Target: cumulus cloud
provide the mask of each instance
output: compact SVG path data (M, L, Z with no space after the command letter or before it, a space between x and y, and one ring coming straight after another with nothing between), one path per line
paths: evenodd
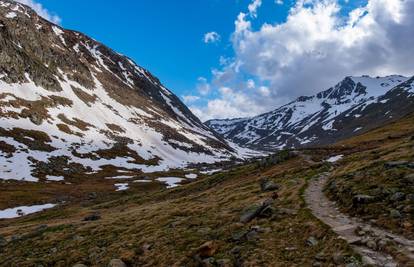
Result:
M208 101L207 105L202 107L198 106L190 106L190 110L203 121L214 118L225 118L244 117L248 116L253 112L260 112L261 110L257 108L252 99L248 95L234 91L232 88L226 87L220 87L218 91L220 95L218 98Z
M204 43L215 43L220 41L221 40L221 36L216 32L212 31L214 32L210 32L206 33L205 34L203 39Z
M283 0L275 0L275 3L279 5L283 5L284 4Z
M335 84L348 75L381 75L398 74L410 76L414 75L414 1L394 0L369 0L365 6L358 7L346 13L337 0L298 0L290 10L285 22L277 24L264 24L258 29L253 29L251 21L253 17L247 15L256 13L259 1L252 1L249 7L249 13L240 13L236 19L232 42L235 56L233 60L214 72L214 79L210 82L215 88L226 87L235 88L232 93L240 98L238 102L232 100L222 94L216 99L211 100L212 104L222 101L221 106L227 106L235 118L245 114L252 115L264 109L271 110L301 95L308 95L326 89ZM247 77L254 77L256 90L246 90L247 79L252 79ZM211 111L211 116L224 117ZM250 107L250 113L244 109L245 104ZM209 111L209 103L204 107L204 111ZM244 99L246 103L239 103Z
M16 0L16 1L31 7L37 14L46 19L52 22L52 23L59 24L61 23L61 18L58 16L54 14L53 14L48 10L42 6L43 5L33 0Z

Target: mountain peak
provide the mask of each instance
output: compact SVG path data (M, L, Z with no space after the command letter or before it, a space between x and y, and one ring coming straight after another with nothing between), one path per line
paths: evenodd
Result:
M0 60L0 121L0 141L12 147L14 151L1 159L0 178L13 179L40 180L49 174L57 172L64 176L69 176L74 167L81 173L103 173L103 166L111 165L112 171L132 169L143 172L150 172L182 167L195 163L211 163L228 159L238 154L228 143L202 123L178 98L147 70L139 66L129 58L118 53L81 33L65 29L40 17L29 8L13 1L3 0L0 4L0 42L2 49ZM16 169L16 161L24 167Z
M300 97L286 105L264 114L259 115L249 119L239 119L235 121L219 121L212 120L206 123L222 135L238 144L254 148L276 149L314 145L327 144L373 128L405 115L414 110L414 99L411 79L397 74L384 77L354 76L346 77L336 85L313 96ZM404 84L410 81L410 85Z

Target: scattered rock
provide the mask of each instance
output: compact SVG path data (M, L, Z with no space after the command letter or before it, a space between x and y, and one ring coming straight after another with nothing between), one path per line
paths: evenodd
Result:
M326 255L322 252L319 253L315 255L315 260L319 261L320 262L326 261Z
M216 252L218 248L218 246L216 242L212 241L208 241L202 245L197 249L197 253L200 257L205 258L212 257Z
M332 257L333 262L338 265L340 265L344 263L345 261L345 260L344 256L340 253L334 253Z
M86 265L79 263L74 265L72 266L74 267L88 267Z
M30 121L36 125L41 125L43 121L43 120L40 116L35 113L31 114L29 117Z
M390 200L394 202L401 201L405 199L405 194L401 192L398 192L394 193L392 196L391 194Z
M248 232L249 231L243 230L232 234L232 240L237 242L242 241L244 240L242 239L245 239Z
M217 265L220 267L233 267L232 261L229 259L220 259L216 261Z
M100 220L101 218L101 216L99 214L95 213L90 215L89 215L84 218L83 221L93 221Z
M230 251L230 253L236 255L240 254L241 250L241 247L240 246L237 246L233 247Z
M403 228L408 230L412 228L413 226L413 224L407 221L407 222L402 223L402 226Z
M389 161L391 162L386 162L384 165L384 167L388 169L391 168L403 167L408 165L408 162L406 161Z
M366 244L367 247L373 250L377 250L377 245L375 241L373 240L368 240Z
M254 241L258 239L258 232L254 230L249 231L246 235L246 239L249 241Z
M142 247L143 251L148 251L152 249L153 245L151 244L145 243Z
M409 194L406 196L406 200L410 202L414 202L414 194Z
M108 267L127 267L127 266L122 260L118 259L113 259L109 262Z
M41 232L45 231L48 227L49 226L44 224L39 226L34 230L37 232Z
M91 192L92 193L89 193L87 198L89 199L87 200L93 200L97 198L97 193L95 192Z
M4 237L0 235L0 251L1 253L1 248L7 245L7 241Z
M313 236L309 237L306 241L306 244L309 246L315 246L319 243L317 239L314 237Z
M361 260L362 260L363 267L364 266L377 266L374 260L371 258L367 256L363 256Z
M272 181L271 181L266 178L265 178L261 180L260 185L261 189L263 192L267 191L271 191L278 190L280 186Z
M240 218L240 222L245 223L247 223L254 219L258 214L261 209L261 206L257 205L252 205L244 210L243 213Z
M403 212L408 213L412 213L414 209L413 208L412 206L409 205L405 206L404 206L403 210L402 208Z
M378 247L379 250L383 250L387 247L388 241L384 239L380 239L377 243Z
M352 201L354 206L358 206L358 205L371 203L375 198L371 196L367 195L358 195L354 196Z
M278 210L278 214L283 215L289 215L296 216L298 213L298 211L293 209L283 208L279 208Z
M215 259L210 257L211 258L207 258L203 260L202 261L201 263L202 267L213 267L217 264L216 263Z
M264 217L270 217L273 212L273 208L271 206L273 203L273 199L267 199L260 205L254 205L249 207L243 211L243 213L240 218L240 222L245 223L247 223L259 216Z
M21 239L21 236L17 235L13 235L11 238L11 241L17 241Z
M409 174L405 176L404 175L403 181L406 183L410 184L414 184L414 172L413 174Z
M398 210L394 209L393 208L390 212L390 217L396 219L401 218L401 214Z

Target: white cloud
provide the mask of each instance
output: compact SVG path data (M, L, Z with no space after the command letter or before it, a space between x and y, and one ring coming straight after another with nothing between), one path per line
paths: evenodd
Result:
M250 89L254 89L256 86L254 80L250 79L248 79L247 82L247 88Z
M283 5L284 4L283 0L275 0L275 3L279 5Z
M210 93L211 89L211 87L206 78L202 77L199 77L198 80L197 89L198 93L202 95L206 95Z
M187 104L192 103L200 99L200 97L195 95L184 95L186 96L182 96L182 98L184 102L185 103Z
M261 86L259 89L259 93L263 96L266 97L270 95L270 90L269 88L265 86Z
M258 8L262 5L262 0L253 0L249 5L248 7L249 13L252 17L257 17L257 12Z
M232 89L228 87L222 87L218 89L220 95L218 98L208 101L207 105L202 107L198 106L190 106L190 110L203 121L215 118L225 118L244 117L248 116L253 112L257 113L263 111L255 105L252 99L246 94L240 92L236 92Z
M43 5L33 0L15 0L30 7L40 16L52 22L52 23L59 24L61 23L61 18L58 16L54 14L53 14L48 10L42 6Z
M204 41L204 43L215 43L220 41L221 40L221 36L216 32L212 31L214 32L209 32L205 34L203 39Z
M308 95L326 89L335 84L348 75L361 75L366 74L374 76L396 74L414 76L414 15L414 1L394 0L369 0L365 6L356 8L347 14L336 0L299 0L291 9L285 22L278 24L264 24L258 29L252 29L250 12L257 10L252 3L248 14L240 13L235 22L235 28L232 39L234 51L234 59L215 71L214 79L210 82L215 88L226 87L234 88L232 94L247 102L251 111L246 110L240 103L221 95L202 108L204 112L224 117L209 109L220 101L221 105L229 107L232 111L227 113L236 116L243 114L253 115L264 109L271 110L301 95ZM256 90L245 90L248 84L245 77L254 77Z

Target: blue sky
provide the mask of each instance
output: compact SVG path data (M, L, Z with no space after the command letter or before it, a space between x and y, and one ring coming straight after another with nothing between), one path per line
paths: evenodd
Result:
M394 0L181 0L177 1L159 0L120 0L116 1L80 0L63 1L53 0L17 0L23 3L42 6L45 16L53 14L59 17L61 26L83 32L121 53L127 55L159 78L166 86L183 99L193 112L202 119L239 117L250 116L269 111L289 102L302 95L310 95L333 86L346 76L361 75L383 76L393 74L414 75L412 56L414 52L414 18L411 14L414 10L414 1ZM204 39L206 33L210 33L208 44Z
M90 0L86 1L82 0L61 1L53 0L38 0L44 7L61 18L61 25L66 28L81 31L116 50L132 58L140 65L148 69L157 76L168 87L179 96L190 94L196 86L199 77L211 78L211 68L218 66L220 56L231 57L233 52L229 41L231 34L234 30L234 21L240 11L245 10L251 0L182 0L178 1L158 0L141 0L137 1L125 0L112 1ZM257 25L265 21L273 22L285 19L289 4L277 6L270 0L263 10L263 16L257 21ZM213 44L204 44L203 39L204 33L214 31L221 35L221 41Z

